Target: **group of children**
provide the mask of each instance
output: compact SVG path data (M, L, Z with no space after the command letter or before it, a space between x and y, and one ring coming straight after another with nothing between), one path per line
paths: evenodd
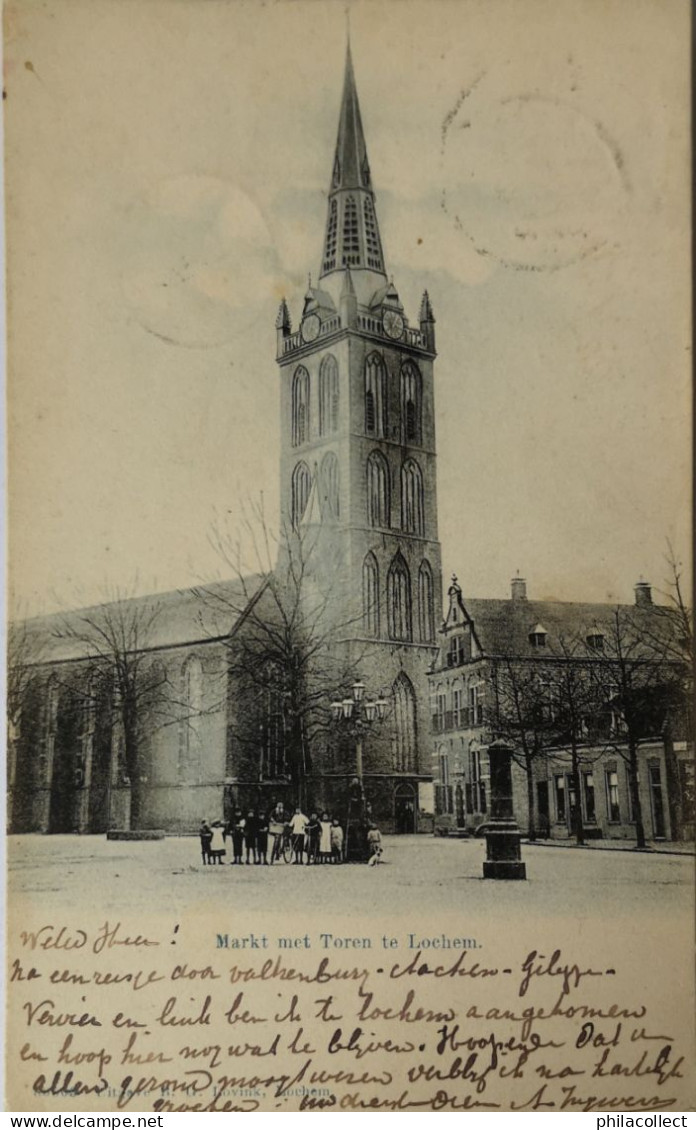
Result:
M227 823L220 820L210 823L203 819L199 831L203 864L222 864L230 841L232 852L231 864L268 865L278 860L283 848L285 837L289 835L294 864L341 863L344 858L344 831L338 820L324 813L320 817L314 812L309 818L297 807L292 816L287 816L280 802L270 814L249 811L246 817L239 808ZM367 836L371 862L377 862L381 854L381 835L372 824Z

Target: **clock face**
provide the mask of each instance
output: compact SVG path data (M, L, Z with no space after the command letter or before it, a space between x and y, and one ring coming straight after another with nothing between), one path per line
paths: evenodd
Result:
M387 310L383 316L383 329L387 336L394 340L401 338L403 334L405 325L403 317L397 311L391 310Z
M318 336L320 331L321 323L317 314L312 313L307 316L302 323L301 329L302 337L304 342L313 342Z

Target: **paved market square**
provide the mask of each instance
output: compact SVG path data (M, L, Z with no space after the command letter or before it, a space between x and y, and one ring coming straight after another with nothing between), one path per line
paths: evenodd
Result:
M183 913L194 906L230 903L238 911L272 911L277 914L318 911L400 913L410 904L422 920L429 911L440 912L459 907L496 916L536 914L573 916L640 915L693 916L694 858L691 852L635 851L628 849L523 844L528 879L523 882L482 880L485 841L478 839L463 840L417 836L384 837L384 862L374 868L358 864L297 866L282 863L271 866L201 866L198 837L171 837L151 842L108 841L104 836L9 836L7 854L9 897L26 896L47 910L99 907L110 914L135 911Z

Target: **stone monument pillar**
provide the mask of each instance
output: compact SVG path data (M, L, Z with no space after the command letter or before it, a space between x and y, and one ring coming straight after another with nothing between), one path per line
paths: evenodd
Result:
M491 817L486 826L486 859L483 864L483 879L506 879L519 880L526 879L526 865L521 859L521 838L518 826L514 818L512 784L511 748L500 739L488 747L491 785L490 806Z

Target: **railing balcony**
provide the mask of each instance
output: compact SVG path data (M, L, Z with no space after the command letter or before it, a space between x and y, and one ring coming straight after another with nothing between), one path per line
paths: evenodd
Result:
M390 342L390 338L385 334L381 318L371 315L359 314L357 320L358 328ZM303 340L301 330L297 330L283 339L282 344L282 355L287 356L309 344ZM427 346L425 337L419 329L405 327L402 341L408 345L425 350ZM326 337L342 329L341 316L337 313L322 321L319 333L319 338Z

